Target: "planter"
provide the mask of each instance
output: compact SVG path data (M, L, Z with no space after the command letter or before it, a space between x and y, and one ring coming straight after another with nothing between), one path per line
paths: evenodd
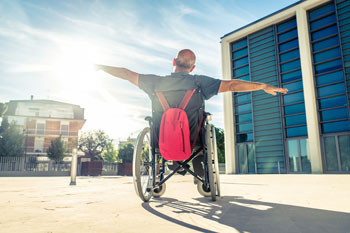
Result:
M97 176L101 175L102 171L102 165L103 167L102 161L91 161L89 162L82 162L81 171L81 175L84 176Z

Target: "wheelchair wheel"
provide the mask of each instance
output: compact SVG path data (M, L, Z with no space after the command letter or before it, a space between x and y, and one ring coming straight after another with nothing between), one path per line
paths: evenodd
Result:
M165 192L166 188L166 183L163 183L161 186L153 190L153 197L158 198L162 196ZM158 183L157 181L156 184Z
M150 132L150 128L146 126L140 134L139 134L134 147L133 160L133 175L134 187L137 194L144 202L148 202L152 196L152 154L151 147Z
M202 182L198 181L197 185L197 189L199 193L200 194L205 197L211 197L211 193L210 189L207 189Z
M214 173L214 161L213 140L211 127L208 123L206 131L206 135L207 155L208 172L209 184L211 196L212 201L216 201L216 187Z
M220 182L219 165L217 149L216 135L215 131L215 127L212 127L212 137L213 149L214 155L213 153L214 159L215 177L214 176L216 185L217 196L220 197Z

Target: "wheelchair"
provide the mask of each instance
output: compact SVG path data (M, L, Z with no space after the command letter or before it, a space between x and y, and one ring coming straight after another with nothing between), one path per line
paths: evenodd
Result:
M133 157L133 181L136 194L140 197L142 201L147 202L153 197L158 198L162 196L166 189L166 181L179 171L185 171L193 176L198 180L197 185L197 189L200 194L205 197L211 197L211 201L216 201L216 197L220 197L220 182L215 128L208 122L212 119L210 113L204 113L204 117L201 129L202 145L193 149L190 158L184 161L166 161L161 155L158 148L155 148L155 136L154 123L151 117L144 118L149 122L149 127L144 128L139 134L135 143ZM193 171L188 164L188 163L201 154L203 154L203 167L204 173L203 177L200 176ZM172 162L176 166L170 170L167 165Z

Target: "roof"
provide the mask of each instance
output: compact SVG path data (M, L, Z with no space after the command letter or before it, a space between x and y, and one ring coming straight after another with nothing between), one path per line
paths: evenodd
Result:
M8 103L8 109L5 114L6 115L16 115L16 110L18 102L19 103L40 103L47 104L72 106L74 114L74 119L84 120L84 109L77 105L51 100L40 99L38 100L10 100Z
M34 102L39 103L56 104L65 105L69 105L73 106L80 107L79 105L72 104L58 101L42 99L34 99L32 100L10 100L9 103L14 102L18 103L19 102L29 102L33 103Z
M305 1L307 0L299 0L299 1L292 4L286 7L279 10L268 15L253 22L237 29L231 32L226 34L219 39L222 39L232 34L241 30L257 23L263 20L279 13L288 9Z

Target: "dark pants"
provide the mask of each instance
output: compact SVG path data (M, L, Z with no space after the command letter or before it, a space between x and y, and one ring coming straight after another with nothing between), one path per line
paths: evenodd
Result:
M201 177L205 176L204 175L203 162L203 154L201 153L196 157L192 160L192 162L193 168L195 173ZM179 165L175 163L173 164L168 166L169 169L173 170Z

